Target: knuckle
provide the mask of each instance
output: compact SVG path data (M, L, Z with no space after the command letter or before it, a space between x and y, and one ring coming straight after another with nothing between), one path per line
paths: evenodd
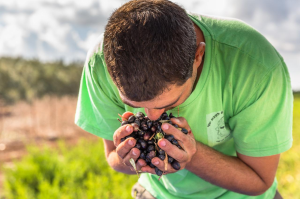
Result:
M116 149L116 152L121 159L124 159L124 152L123 154L119 147Z
M180 141L184 143L188 142L188 140L189 140L187 136L182 133L182 134L179 140Z
M114 146L117 147L118 147L119 144L118 143L116 139L113 139Z
M184 161L185 157L185 154L182 152L180 152L179 154L178 152L177 159L178 157L177 161L182 162L180 161Z
M185 118L181 117L176 118L178 119L179 123L184 123L186 121Z
M193 147L191 150L191 154L194 155L197 151L196 147Z

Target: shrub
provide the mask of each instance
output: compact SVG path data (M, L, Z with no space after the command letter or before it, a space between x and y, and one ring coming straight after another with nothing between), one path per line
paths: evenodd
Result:
M0 57L0 77L1 81L0 88L0 100L3 100L5 104L10 104L22 100L30 101L36 98L42 97L46 95L56 95L54 96L70 95L77 96L82 72L83 63L72 63L67 65L60 61L43 63L38 60L28 60L21 58Z
M81 140L76 147L69 148L64 142L60 141L58 145L58 149L53 150L45 147L42 149L36 146L32 146L28 147L28 155L24 157L21 161L15 162L15 168L5 168L4 171L5 178L4 183L4 192L6 199L51 199L55 198L70 199L84 199L82 198L92 199L96 198L111 199L131 198L130 194L132 185L137 181L137 176L123 174L116 172L110 168L106 161L102 142L94 142Z

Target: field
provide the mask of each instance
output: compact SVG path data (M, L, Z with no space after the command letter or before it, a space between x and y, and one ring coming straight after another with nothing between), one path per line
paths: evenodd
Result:
M281 159L280 160L277 172L277 177L279 185L278 188L279 191L285 199L291 199L300 198L300 194L299 190L300 186L300 93L294 93L294 100L293 123L293 145L291 149L281 155Z
M8 199L13 198L86 198L131 198L130 193L130 188L137 181L137 176L130 176L118 173L109 168L105 160L102 140L82 130L73 124L76 102L76 97L51 97L47 96L37 100L33 100L31 103L19 102L12 106L0 106L0 168L2 167L2 171L0 170L0 198ZM289 199L300 198L300 194L298 190L300 186L300 95L295 93L294 108L293 135L294 139L293 147L288 151L282 154L277 174L279 185L278 189L284 198ZM6 193L5 198L3 193Z

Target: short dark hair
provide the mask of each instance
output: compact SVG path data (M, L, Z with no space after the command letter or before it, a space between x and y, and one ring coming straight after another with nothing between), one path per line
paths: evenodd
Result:
M192 75L193 69L193 65L196 49L196 35L193 23L184 9L172 2L165 0L133 0L125 4L113 12L105 28L104 39L104 51L105 61L109 72L114 82L122 94L132 101L146 101L151 100L162 93L169 85L174 84L180 86L186 82Z

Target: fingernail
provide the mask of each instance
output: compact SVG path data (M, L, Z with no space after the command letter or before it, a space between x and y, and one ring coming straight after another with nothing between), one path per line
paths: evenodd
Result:
M168 124L164 124L163 123L162 128L165 130L169 129L169 125Z
M136 154L133 150L132 153L133 155L137 155Z
M126 128L127 133L128 132L131 132L131 126L129 124Z
M129 140L128 143L129 145L133 145L133 141L131 140Z
M160 163L158 161L154 161L153 163L154 165L158 165Z
M164 147L165 145L166 147L166 142L164 141L160 141L160 145Z

